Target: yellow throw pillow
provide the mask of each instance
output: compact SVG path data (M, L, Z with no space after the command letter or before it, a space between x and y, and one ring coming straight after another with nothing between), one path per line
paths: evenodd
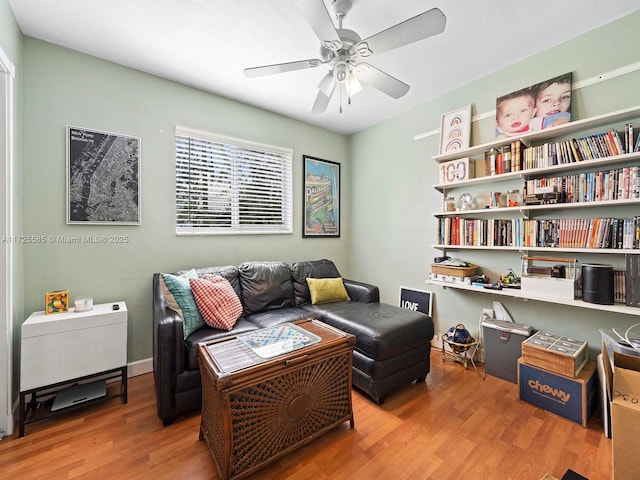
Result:
M317 304L341 301L349 301L350 299L341 276L336 278L308 278L306 279L310 292L312 304Z

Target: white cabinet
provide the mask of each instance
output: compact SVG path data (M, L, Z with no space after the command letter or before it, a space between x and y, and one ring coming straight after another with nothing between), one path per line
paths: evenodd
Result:
M127 327L128 315L126 303L121 301L113 303L95 305L92 310L85 312L73 312L47 315L43 312L34 312L21 326L21 363L20 382L21 400L20 423L20 436L24 436L24 425L30 409L35 409L37 405L37 397L41 391L65 387L72 383L79 383L93 377L104 376L117 371L121 381L121 393L114 396L122 396L126 404ZM25 404L26 395L32 395L30 404Z

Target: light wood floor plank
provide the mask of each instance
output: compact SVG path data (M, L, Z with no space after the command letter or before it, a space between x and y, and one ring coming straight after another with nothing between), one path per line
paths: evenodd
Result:
M444 480L466 478L493 480L539 480L546 472L560 479L569 468L592 480L611 479L611 441L604 436L598 411L586 428L520 401L517 385L489 376L483 381L477 373L449 360L443 363L439 352L433 352L431 372L426 383L409 385L390 395L382 406L377 406L357 391L353 393L355 429L345 424L250 476L249 480L350 480L386 478L394 480ZM183 416L166 428L157 417L152 373L129 379L129 403L124 405L117 399L85 408L57 418L27 425L27 435L20 440L16 434L0 442L0 478L56 480L60 479L173 480L218 480L217 470L205 442L198 440L199 412Z

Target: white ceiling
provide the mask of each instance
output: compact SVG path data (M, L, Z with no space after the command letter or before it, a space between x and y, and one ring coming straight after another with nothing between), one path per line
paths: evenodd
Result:
M320 42L292 0L9 0L22 32L27 35L101 58L342 133L353 133L380 122L511 64L640 9L640 0L484 0L355 0L343 26L365 38L434 7L440 8L448 18L445 33L368 58L369 63L410 85L412 89L397 101L372 88L365 88L339 113L338 95L334 95L325 114L312 115L310 111L317 93L317 85L327 71L327 66L257 78L246 78L243 68L319 57ZM323 0L330 12L331 0Z

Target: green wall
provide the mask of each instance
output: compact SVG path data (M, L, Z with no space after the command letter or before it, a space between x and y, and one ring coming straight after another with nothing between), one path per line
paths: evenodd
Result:
M439 134L415 141L413 136L439 128L441 114L471 103L473 115L493 111L497 97L569 71L573 72L574 83L638 62L640 53L634 46L637 42L637 30L640 14L634 14L561 45L516 63L496 73L469 84L351 137L352 216L349 243L349 273L354 278L362 278L379 285L383 301L397 304L400 285L434 291L434 316L437 334L460 322L477 334L482 307L492 307L492 300L500 300L516 322L587 340L593 353L600 348L599 328L626 327L638 321L638 316L617 315L578 308L490 296L486 294L452 290L425 284L433 257L441 255L441 251L432 248L437 236L437 221L430 213L440 211L441 197L431 186L438 183L437 165L431 158L438 153ZM640 104L640 72L635 72L576 90L572 102L573 119L580 119ZM483 266L494 279L508 268L520 271L519 252L454 251L450 254ZM473 124L471 144L479 144L493 141L494 116ZM581 261L621 264L622 256L580 255ZM581 216L607 215L592 209Z
M133 362L152 357L151 287L153 273L202 266L236 264L251 260L276 260L291 261L325 258L332 258L341 270L346 270L350 193L345 187L342 192L342 236L338 239L302 239L302 154L308 154L342 163L343 184L349 184L348 138L319 128L31 38L24 37L23 172L22 178L24 234L49 236L126 235L129 240L127 244L64 244L51 241L24 246L24 312L44 309L44 295L47 290L70 289L70 298L82 294L92 295L96 304L124 299L129 307L128 361ZM269 144L289 147L294 150L294 234L288 235L175 236L175 198L174 129L177 124ZM67 225L65 205L66 124L141 137L141 188L142 226Z
M18 64L21 56L22 40L22 35L14 17L13 12L9 4L8 0L0 0L0 45L4 51L14 64Z

